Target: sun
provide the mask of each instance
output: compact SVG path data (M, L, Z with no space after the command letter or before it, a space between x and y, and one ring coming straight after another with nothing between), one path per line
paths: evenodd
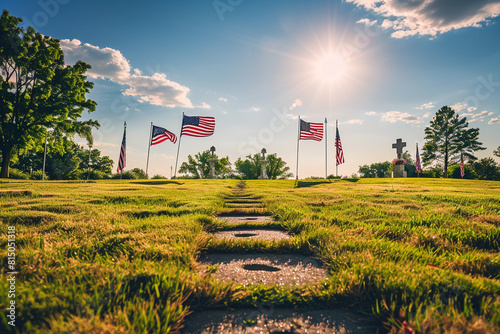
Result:
M332 84L337 82L344 77L348 70L348 63L344 57L340 54L334 52L330 52L325 55L323 55L316 60L313 64L313 71L315 78L325 84Z

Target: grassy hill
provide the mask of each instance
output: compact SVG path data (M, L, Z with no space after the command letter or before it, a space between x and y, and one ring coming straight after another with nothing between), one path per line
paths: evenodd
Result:
M236 308L265 302L300 309L343 308L362 313L374 327L396 331L405 320L419 332L440 332L453 327L457 332L492 333L500 330L500 183L491 181L424 179L363 179L357 182L335 180L331 182L300 182L296 188L293 181L246 181L246 190L262 201L266 209L246 209L250 211L267 212L278 220L275 224L287 229L294 237L279 242L244 240L232 243L212 238L207 232L228 227L214 218L218 215L235 211L223 202L237 186L238 180L195 180L105 181L92 183L62 182L9 181L0 183L0 248L2 277L8 276L8 233L15 226L16 316L15 331L32 333L103 332L145 332L166 333L178 331L188 313L209 308ZM205 252L245 252L250 251L314 254L322 258L330 277L318 284L294 287L256 285L247 287L218 282L208 273L201 273L196 259ZM8 281L3 278L0 282L0 309L6 310L10 302ZM12 329L4 311L1 316L0 333Z

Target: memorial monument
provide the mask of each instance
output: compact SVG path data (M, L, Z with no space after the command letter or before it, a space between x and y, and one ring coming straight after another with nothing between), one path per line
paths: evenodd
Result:
M216 150L214 146L213 145L210 149L210 151L212 156L213 157L208 159L208 160L210 167L210 173L209 178L216 178L215 171L215 164L218 160L214 155L215 150Z
M403 147L406 147L406 142L402 142L402 141L401 137L395 141L397 142L392 144L392 148L395 148L397 152L397 157L398 158L393 161L394 165L394 169L392 173L392 178L405 178L407 177L407 173L405 170L405 166L404 168L405 161L402 157L403 149Z

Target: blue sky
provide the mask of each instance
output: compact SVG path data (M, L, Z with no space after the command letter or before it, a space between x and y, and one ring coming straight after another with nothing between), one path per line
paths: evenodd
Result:
M228 156L232 162L263 147L285 159L294 173L295 169L298 115L311 122L319 122L328 117L329 175L335 172L334 147L334 125L337 118L346 161L339 169L340 175L352 175L360 165L396 158L391 145L398 138L404 138L413 157L415 144L424 145L424 130L435 112L444 105L454 106L458 113L468 118L472 127L480 127L480 140L488 150L477 153L478 157L492 156L492 151L500 145L500 49L499 0L468 1L464 0L425 0L267 1L234 0L206 1L151 1L139 3L130 1L21 0L3 5L15 16L20 16L42 33L60 39L68 64L80 59L94 66L88 77L96 84L89 97L98 103L97 111L84 117L100 120L102 127L94 132L95 146L117 163L124 121L127 121L127 168L145 168L150 121L179 135L183 111L188 115L212 116L216 118L215 135L205 138L182 137L179 164L189 155L215 146L219 155ZM300 141L299 177L324 175L324 142ZM176 145L166 142L151 148L150 175L159 174L170 176L170 167L175 164Z

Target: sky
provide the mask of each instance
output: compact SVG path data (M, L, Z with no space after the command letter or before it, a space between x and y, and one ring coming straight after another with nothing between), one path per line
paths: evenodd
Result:
M81 118L98 120L102 127L93 131L95 146L117 163L123 132L123 122L127 122L127 169L146 167L151 122L179 135L183 113L190 116L213 116L216 120L215 134L207 138L182 137L179 156L179 166L188 156L215 146L218 156L228 156L233 164L236 158L260 152L262 148L283 158L295 175L296 168L298 116L308 122L328 122L326 143L302 140L299 144L299 177L325 176L325 148L328 153L328 174L335 174L335 124L337 120L346 163L338 166L338 175L351 176L361 165L396 159L392 145L399 137L408 144L406 148L415 158L415 145L424 146L424 130L438 109L445 105L451 106L473 126L480 129L479 140L487 150L476 153L479 158L490 157L500 142L500 0L374 0L296 1L292 0L136 1L17 0L1 2L12 15L24 18L23 26L31 25L39 32L60 40L67 65L81 60L92 65L87 78L95 83L88 97L98 103L97 110ZM178 147L169 141L151 147L148 174L170 176Z

